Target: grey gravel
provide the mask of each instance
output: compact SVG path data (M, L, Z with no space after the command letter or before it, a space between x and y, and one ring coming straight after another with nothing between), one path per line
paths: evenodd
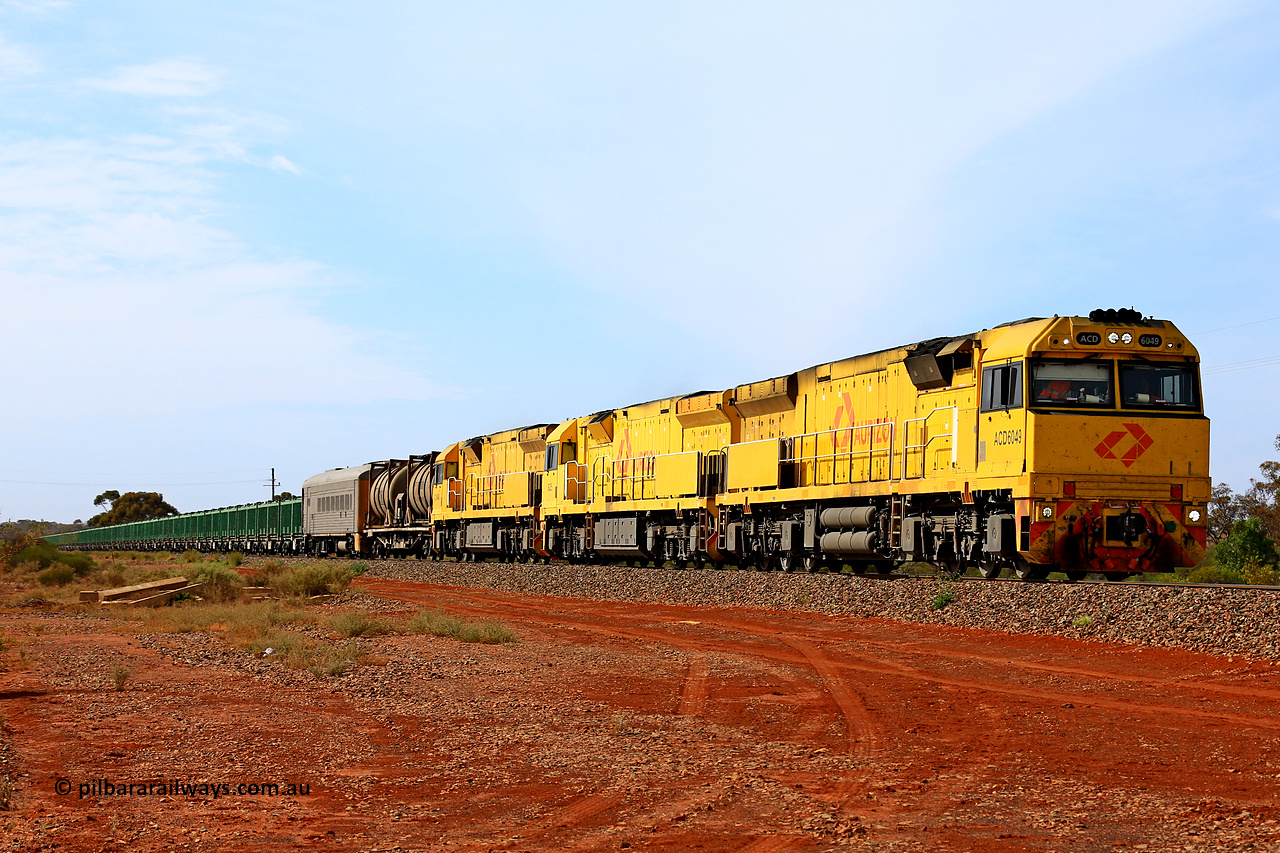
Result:
M794 610L1036 634L1050 634L1280 661L1280 592L1266 590L1122 585L961 581L925 576L895 579L829 574L791 574L729 570L686 570L597 565L476 563L390 560L372 562L366 576L533 594L599 600ZM940 610L933 609L936 598L948 591L954 599Z

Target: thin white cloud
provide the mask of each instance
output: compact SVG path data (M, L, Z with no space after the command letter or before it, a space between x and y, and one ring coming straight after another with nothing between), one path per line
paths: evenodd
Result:
M23 46L12 44L0 35L0 81L31 75L37 73L42 70L41 65L32 52Z
M148 64L122 67L107 77L80 80L81 84L90 88L138 96L171 97L194 97L208 94L220 88L223 70L201 62L187 59L167 59Z
M26 13L41 13L68 8L71 4L66 0L5 0L5 5Z
M280 155L274 155L268 163L273 169L290 173L296 176L301 176L302 173L300 168L288 159Z
M41 366L39 370L11 378L18 393L36 395L52 375L82 403L106 413L152 411L165 407L156 387L199 389L189 397L192 406L235 398L238 404L331 403L334 388L361 387L366 399L424 400L443 392L424 375L372 352L374 336L322 319L310 303L320 291L340 285L329 270L306 260L263 258L217 222L218 154L200 139L178 133L171 138L149 135L104 140L32 139L0 146L0 282L10 316L48 319L48 323L17 323L0 340L0 362ZM110 363L111 381L100 381L100 363ZM263 358L280 353L265 371Z

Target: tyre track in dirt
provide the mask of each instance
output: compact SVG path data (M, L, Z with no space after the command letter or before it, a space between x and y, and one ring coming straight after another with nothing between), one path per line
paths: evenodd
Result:
M786 699L804 723L787 738L809 743L829 724L820 711L825 710L843 720L840 748L853 759L853 767L829 789L810 787L807 793L827 804L828 808L842 809L854 797L866 790L870 782L865 773L878 740L874 722L859 692L851 688L827 657L809 642L758 630L735 632L754 641L755 645L727 644L723 640L677 633L674 626L701 628L701 623L691 620L671 620L669 629L605 626L583 620L581 611L556 598L557 609L551 614L541 602L515 601L496 595L486 599L518 612L540 631L576 640L581 633L665 645L679 649L689 658L676 707L677 716L706 716L708 699L709 656L730 657L746 663L756 658L806 671L816 678L822 690L807 686L803 677L793 674L784 678L798 688ZM365 592L415 604L425 603L425 585L407 589L402 585L414 582L362 581ZM770 836L751 843L780 844L759 849L786 850L813 844L806 836ZM691 810L703 805L714 797L697 793L664 803ZM608 614L609 619L635 621L638 615L633 611ZM704 782L703 776L683 781L684 790ZM533 826L525 826L520 835L537 837ZM518 625L522 618L509 613L507 617ZM594 615L612 608L590 608ZM569 622L573 630L563 630ZM717 621L715 628L725 628Z
M1215 785L1224 792L1237 790L1222 761L1261 770L1265 763L1249 753L1243 738L1259 738L1280 730L1279 691L1275 687L1214 684L1182 677L1184 656L1189 674L1220 666L1209 657L1179 650L1153 651L1079 640L1060 647L1051 640L970 629L942 629L926 640L927 626L889 638L883 632L901 627L876 620L761 610L582 600L412 582L361 581L370 592L416 604L440 604L473 617L497 618L578 643L587 635L676 648L689 657L673 689L671 708L715 715L715 659L771 661L824 690L820 695L800 700L800 690L785 698L801 714L825 714L828 722L803 739L850 753L852 766L821 776L779 768L767 777L785 789L793 784L835 813L860 817L883 841L912 839L912 825L953 826L957 813L984 813L985 790L1007 804L1031 795L1038 808L1054 810L1050 778L1071 789L1090 790L1097 780L1122 798L1142 792L1128 768L1140 765L1143 779L1167 786L1178 760L1168 761L1168 753L1116 753L1124 732L1139 732L1169 743L1186 743L1186 732L1199 732L1236 753L1215 753ZM1008 814L976 825L989 845L1001 838L1022 840L1034 849L1051 849L1052 842L1026 812L1020 817ZM814 839L777 833L751 840L746 849L781 849L812 844ZM1078 719L1082 731L1095 753L1081 753L1069 732ZM1001 644L1008 654L988 654L964 645ZM1114 817L1087 820L1107 824L1123 834L1125 824ZM1222 700L1261 702L1257 709L1224 706ZM1267 798L1260 793L1242 801L1254 812ZM1087 721L1062 707L1096 709ZM1139 661L1154 657L1159 663L1149 671ZM1025 660L1029 649L1044 660ZM838 735L829 725L839 719Z
M708 671L706 655L699 652L690 652L686 676L682 689L677 714L684 716L703 716L707 699L707 683Z
M958 651L922 643L892 645L884 643L869 642L865 645L882 649L886 653L901 653L903 645L908 645L919 653L959 661L970 661L998 667L1012 667L1033 672L1074 677L1091 680L1104 680L1129 684L1143 684L1163 690L1176 691L1195 691L1239 697L1243 699L1264 699L1280 701L1280 690L1264 689L1194 680L1186 678L1159 678L1134 674L1057 665L1000 656Z
M835 663L837 669L881 676L897 676L954 688L1031 699L1054 705L1069 703L1153 716L1170 715L1206 722L1229 723L1280 732L1280 716L1260 716L1218 710L1208 711L1178 705L1109 699L1092 692L1072 692L1024 687L953 677L904 666L893 661L891 653L895 648L883 643L875 643L886 652L882 655L852 654L863 663L844 660ZM744 623L715 613L702 615L703 623L765 639L774 638L777 628L765 632L756 624ZM448 588L462 596L485 600L497 605L546 615L538 604L519 601L466 588ZM624 630L608 631L580 622L575 624L579 629L666 642L670 635L653 631ZM1126 683L1124 676L1100 670L1057 667L1060 672L1084 679L1104 679ZM550 598L561 614L600 611L594 604L573 599ZM807 662L802 654L767 653L752 650L752 654L791 664ZM710 651L725 651L713 641L683 640L678 645ZM1280 691L1235 690L1229 689L1210 691L1233 693L1254 698L1270 698ZM1146 678L1148 686L1184 687L1188 682ZM926 649L921 653L957 659L963 656ZM673 609L670 605L651 605L646 611L651 614ZM1008 665L1008 658L986 657L993 666ZM794 619L792 614L768 614L783 622ZM619 609L618 615L634 617L635 609ZM398 581L373 583L413 584L418 582ZM1038 667L1023 667L1032 671ZM986 656L974 655L979 660Z

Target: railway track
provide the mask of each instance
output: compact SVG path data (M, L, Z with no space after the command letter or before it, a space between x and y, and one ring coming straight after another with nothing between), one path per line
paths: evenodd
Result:
M989 578L970 576L958 576L950 579L958 581L988 583L1119 587L1137 588L1156 587L1221 589L1266 591L1280 593L1280 585L1231 584L1217 583L1186 583L1162 581L1138 581L1134 580L1112 581L1101 579L1088 579L1077 581L1060 578L1038 579L1021 579L1009 577ZM860 577L879 580L901 580L946 579L946 575L913 574L905 573L885 573L856 575Z
M1145 588L1150 587L1254 590L1280 593L1280 585L1231 584L1128 580L1116 581L1101 579L1087 579L1076 581L1063 578L1025 579L1010 577L988 578L964 575L949 578L945 575L904 573L900 572L858 574L830 572L785 572L768 570L763 573L781 576L807 576L815 574L888 581L903 580L946 580L986 583L1116 587L1125 588ZM684 572L689 570L671 566L661 566L665 570L673 572ZM365 561L370 563L387 562L399 562L395 557L388 560L371 559ZM721 570L709 569L705 571L743 571L739 569L726 568ZM522 565L518 563L505 563L509 565Z
M1280 586L1263 584L1206 584L1178 583L1168 580L1070 580L1063 578L1046 578L1039 580L1023 580L1016 578L974 578L968 575L961 575L953 580L974 581L978 583L1013 584L1060 584L1066 587L1170 587L1190 589L1257 589L1266 592L1280 593ZM881 575L862 575L866 578L887 579L885 580L927 579L939 580L946 575L914 575L894 573Z

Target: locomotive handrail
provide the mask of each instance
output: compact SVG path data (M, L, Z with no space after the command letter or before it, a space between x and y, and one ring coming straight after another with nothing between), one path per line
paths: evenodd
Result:
M562 486L562 494L574 503L582 503L586 501L585 488L586 483L579 477L579 470L587 466L574 460L565 463L563 467ZM580 499L578 495L580 487L585 492ZM575 486L571 493L569 488L571 481ZM573 476L570 476L570 468L573 468Z
M952 439L951 450L952 461L953 467L958 460L958 447L956 443L956 435L958 431L958 407L954 405L932 409L926 416L903 421L903 452L901 480L923 478L925 474L925 452L934 439L945 436ZM942 433L932 436L918 444L911 444L907 443L909 436L909 424L919 422L926 428L922 430L922 437L927 430L927 423L935 414L951 410L952 416L952 423L950 432ZM921 454L921 472L918 477L909 476L908 469L908 453L913 450L919 450Z
M630 500L645 500L645 482L655 480L655 461L659 456L644 456L615 460L608 456L600 456L594 460L591 480L592 488L591 502L596 499L598 485L599 491L605 493L606 498L628 498L625 494L620 494L613 488L614 484L629 484L631 488ZM625 468L630 463L632 467L631 473L625 473ZM618 465L624 466L624 473L618 474ZM662 454L662 456L672 456L678 454ZM596 467L600 469L599 473L594 472ZM639 492L637 496L637 485Z
M503 493L506 473L486 475L479 475L472 472L467 474L467 495L470 508L477 509L491 509L494 505L494 497Z
M698 496L703 497L720 494L724 490L725 463L726 455L724 447L703 452L703 465L699 471L699 487ZM713 475L711 459L718 459Z
M450 477L445 479L447 501L453 511L462 511L463 483L456 477Z
M599 491L603 491L603 487L611 476L611 471L606 471L604 463L612 461L610 456L598 456L592 463L592 467L589 479L590 487L590 493L587 497L587 502L594 503L599 486ZM599 469L598 474L596 469Z
M866 482L873 482L879 479L872 476L872 461L876 456L887 455L888 469L885 481L893 480L893 457L894 421L886 421L802 434L781 439L783 453L793 452L797 441L803 454L803 439L815 438L813 455L784 455L779 463L813 463L815 480L814 485L821 485L816 481L819 463L828 462L832 465L832 485L836 484L836 463L845 458L849 464L849 477L847 482L852 483L853 459L866 455L868 461ZM871 429L870 448L854 451L852 438L855 433ZM832 436L832 452L828 454L818 452L816 439L828 435ZM887 428L888 433L887 447L876 447L874 430ZM848 433L850 450L839 451L837 437L841 433Z

